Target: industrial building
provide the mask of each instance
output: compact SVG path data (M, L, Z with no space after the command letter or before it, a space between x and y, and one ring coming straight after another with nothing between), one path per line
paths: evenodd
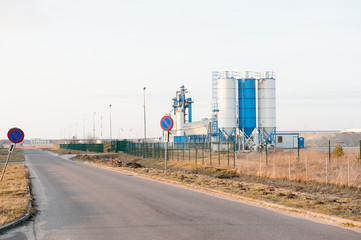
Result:
M287 148L287 136L284 136L285 141L277 141L276 120L276 80L273 72L247 72L224 71L224 72L212 72L212 111L210 119L204 118L202 121L192 122L192 105L194 102L191 97L187 97L188 92L185 86L181 86L172 100L173 104L172 117L174 120L174 126L172 131L170 131L170 141L175 143L194 142L221 142L226 143L232 142L236 149L246 151L250 150L254 151L261 150L267 147L270 150L275 149L278 143L282 147ZM293 143L290 147L294 147Z
M277 148L282 149L295 149L299 148L303 149L304 147L304 139L303 137L299 137L299 133L285 132L278 132L277 135Z

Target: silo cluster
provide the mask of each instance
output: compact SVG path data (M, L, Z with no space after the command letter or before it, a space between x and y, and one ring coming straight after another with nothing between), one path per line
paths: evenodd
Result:
M238 72L213 72L213 101L212 105L213 111L213 124L218 128L218 132L213 132L212 136L218 137L220 141L232 141L237 142L242 149L256 149L266 145L270 146L275 146L276 140L276 106L275 83L275 78L268 71L264 74L254 73L252 77L247 71L242 78Z

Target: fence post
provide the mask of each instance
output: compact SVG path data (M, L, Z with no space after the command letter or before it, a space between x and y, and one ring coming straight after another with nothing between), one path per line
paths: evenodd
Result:
M361 139L360 142L360 147L359 160L361 160Z
M306 183L308 180L308 160L307 155L305 159L306 163Z
M332 141L329 140L329 162L331 162L331 143L330 142Z
M165 145L165 141L162 146L164 148L159 149L161 150L161 155L163 159L165 156L165 151L164 153Z
M328 162L326 157L326 186L328 183Z
M195 162L197 165L197 157L198 149L198 145L199 144L195 143Z
M164 153L165 157L165 174L167 174L167 163L168 155L167 150L168 146L168 142L165 142L165 155Z
M266 156L266 165L268 165L268 146L267 145L268 145L266 141L266 149L265 147Z
M212 166L212 142L209 143L210 147L210 166Z
M220 142L218 142L218 166L220 166Z
M202 165L204 165L204 144L205 144L203 141L202 146Z
M183 142L183 162L185 159L185 142Z
M235 150L236 147L235 142L233 147L231 146L234 152L234 162L233 166L234 164L234 169L236 169L236 159L237 161L236 148Z
M144 143L144 154L145 152L144 157L147 158L148 156L148 143Z
M349 158L347 159L348 163L348 177L347 181L348 189L350 188L350 159Z
M299 159L300 155L300 148L299 143L299 139L298 137L297 145L297 149L298 153L297 151L298 155L298 163L300 163L300 157Z
M190 142L188 142L188 148L189 158L189 162L191 160L190 151Z
M227 146L228 156L228 168L229 166L229 162L230 152L229 154L230 151L229 146L229 142L227 142Z

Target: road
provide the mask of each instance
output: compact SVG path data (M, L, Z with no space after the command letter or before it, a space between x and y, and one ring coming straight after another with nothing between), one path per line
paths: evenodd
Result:
M273 211L264 209L175 186L121 173L67 160L39 150L25 150L25 159L30 171L35 199L38 205L39 213L26 225L15 229L0 237L2 239L11 240L34 239L38 240L107 239L164 239L168 240L179 239L225 239L229 240L234 239L325 239L361 239L361 234L350 230L289 216Z

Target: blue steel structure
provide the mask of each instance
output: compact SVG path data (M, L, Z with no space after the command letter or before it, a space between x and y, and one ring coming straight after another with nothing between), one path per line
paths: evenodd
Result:
M239 129L245 134L248 139L252 133L257 126L256 119L256 94L255 79L238 79L238 94L239 110Z
M276 146L276 129L275 127L272 131L268 132L263 128L262 128L260 129L259 130L259 144L261 145L270 144L274 144L272 145Z
M192 98L187 98L186 102L188 105L188 122L191 123L192 121L192 102L193 104Z
M177 97L173 98L173 108L174 116L176 116L177 112L177 108L183 108L184 111L183 112L185 116L188 115L188 120L187 122L191 123L192 121L192 105L193 101L192 98L186 98L185 93L186 95L187 90L184 86L183 84L180 88L180 91L177 91L176 96Z
M224 142L232 142L236 143L237 138L236 131L237 131L236 128L231 132L233 133L229 134L225 131L223 130L225 129L219 129L218 139L220 139L217 141Z

